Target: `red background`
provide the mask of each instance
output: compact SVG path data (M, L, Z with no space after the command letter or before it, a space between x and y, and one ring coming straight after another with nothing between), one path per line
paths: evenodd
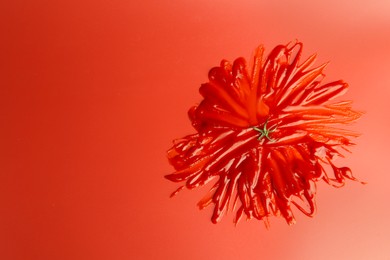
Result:
M390 33L390 4L386 1L254 1L119 1L64 1L28 1L15 0L0 2L0 259L330 259L390 259L389 159ZM352 86L345 98L354 99L356 108L367 112L352 128L363 133L349 157L340 163L350 165L358 178L368 181L368 185L350 182L341 190L322 184L318 186L318 214L312 219L297 213L297 224L290 227L281 219L271 219L271 228L267 231L259 221L243 222L234 228L231 213L218 226L210 223L211 209L199 212L195 206L203 191L183 192L173 199L167 197L178 186L162 178L172 171L165 158L165 152L171 145L171 140L193 132L186 114L188 108L200 100L197 87L207 80L207 72L223 58L232 60L239 56L249 57L256 46L262 42L268 51L277 44L283 44L296 39L304 42L304 56L319 53L318 64L331 61L326 70L328 80L344 79Z

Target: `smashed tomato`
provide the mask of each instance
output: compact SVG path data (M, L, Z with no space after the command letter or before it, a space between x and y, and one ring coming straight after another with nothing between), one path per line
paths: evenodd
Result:
M196 133L174 141L173 147L168 151L168 159L176 172L165 176L169 181L186 183L172 195L184 188L193 189L211 182L210 192L197 204L201 209L209 205L214 205L212 222L217 223L228 209L232 208L236 215L234 220L235 224L244 216L261 220L268 225L268 216L283 216L289 225L295 223L292 207L294 206L308 216L312 216L315 211L316 182L322 181L335 186L342 186L346 179L355 180L349 167L337 167L333 160L354 144L349 140L358 135L354 132L340 128L340 124L348 124L361 116L360 112L351 110L351 101L329 102L347 91L348 84L341 80L320 84L324 77L323 71L326 64L312 68L316 55L312 55L301 63L302 43L295 43L277 46L270 53L267 58L263 59L264 47L257 47L249 67L243 58L236 59L232 64L224 59L219 66L211 69L208 76L209 81L201 85L200 92L204 100L189 110L189 116Z

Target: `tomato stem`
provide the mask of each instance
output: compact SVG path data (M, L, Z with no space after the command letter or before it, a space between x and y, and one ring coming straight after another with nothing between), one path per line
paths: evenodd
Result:
M269 129L267 128L268 120L268 118L263 126L263 129L261 129L257 127L253 127L254 130L260 133L257 139L260 141L261 139L265 137L266 138L271 142L274 142L275 140L271 138L270 138L269 134L274 132L275 131L277 126L274 127Z

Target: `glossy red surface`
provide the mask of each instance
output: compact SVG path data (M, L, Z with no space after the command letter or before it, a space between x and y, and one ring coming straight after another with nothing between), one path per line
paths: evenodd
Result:
M190 190L214 181L209 192L198 204L201 209L214 203L212 222L217 223L230 207L237 207L236 224L244 214L249 219L254 218L265 221L268 226L268 217L272 215L283 216L290 225L296 222L291 208L293 204L306 215L313 216L315 209L316 182L322 180L337 187L343 185L346 178L356 181L348 167L336 167L332 161L351 145L349 138L358 134L333 126L337 124L347 124L359 118L361 113L352 110L350 101L329 102L345 92L348 85L340 80L321 85L324 76L323 70L327 64L311 69L317 55L312 55L307 60L301 61L303 43L298 42L285 45L279 45L272 50L267 58L263 60L264 47L258 47L249 67L243 58L236 59L233 64L223 60L220 66L209 70L209 82L200 86L200 92L204 99L199 105L191 108L189 114L192 124L198 133L175 141L173 148L169 150L168 157L176 172L165 177L173 182L185 182L185 186ZM326 166L332 170L333 176L329 175Z
M55 0L14 0L0 2L0 260L99 260L148 259L197 260L202 259L289 260L345 260L390 259L389 163L390 131L389 103L390 89L390 4L389 0L321 1L303 0L293 1L159 0ZM328 62L325 81L344 79L350 86L343 98L354 101L353 107L366 113L349 128L362 134L345 158L336 159L335 165L351 167L355 176L369 184L347 181L342 189L335 189L322 181L317 183L317 212L313 220L292 206L296 224L290 227L282 217L269 217L271 228L267 230L262 222L254 220L233 225L234 213L229 213L215 226L210 220L214 210L211 205L201 211L195 206L210 188L206 186L189 191L184 190L172 199L168 197L178 186L186 184L167 181L163 176L174 170L165 157L173 139L195 132L185 111L202 100L198 92L201 83L208 82L207 72L224 58L232 62L242 55L251 65L251 54L259 43L264 43L266 55L276 46L295 39L305 42L302 60L317 52L316 66Z

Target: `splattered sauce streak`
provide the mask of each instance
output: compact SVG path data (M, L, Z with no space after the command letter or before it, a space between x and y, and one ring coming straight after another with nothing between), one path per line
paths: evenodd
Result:
M359 118L362 114L351 109L351 101L329 103L330 100L343 94L348 88L348 84L340 80L325 84L320 84L324 77L323 70L327 64L312 68L316 54L301 62L302 43L297 42L292 44L276 46L264 61L262 46L258 47L249 67L243 58L236 59L232 64L224 59L219 67L211 68L208 76L209 82L200 86L200 93L204 98L201 103L189 109L189 117L197 133L175 140L173 146L168 152L169 161L176 171L165 176L169 181L186 183L171 195L185 188L192 189L213 182L209 193L197 203L201 209L211 204L215 205L211 222L217 223L229 208L236 212L235 223L243 216L263 220L268 226L268 216L283 216L289 225L295 223L292 209L293 205L309 217L315 213L316 182L322 180L336 187L343 186L346 179L357 180L352 176L350 168L336 166L333 161L352 145L350 138L357 137L356 133L335 127L341 124L347 124Z

